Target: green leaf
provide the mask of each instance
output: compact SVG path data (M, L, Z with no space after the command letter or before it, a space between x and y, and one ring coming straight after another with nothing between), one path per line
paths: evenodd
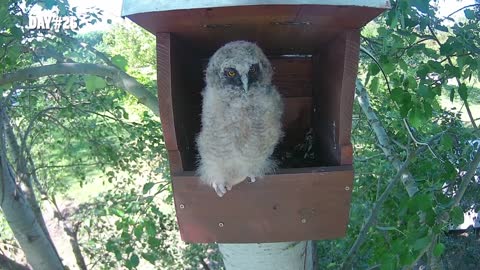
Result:
M449 97L451 102L455 101L454 100L455 94L455 92L453 88L451 90L450 88L450 93Z
M129 260L131 266L133 267L137 267L139 264L139 258L136 254L132 254Z
M393 254L389 254L387 253L383 256L382 257L380 262L381 264L380 269L383 270L392 270L396 269L396 266L397 262L396 258Z
M374 76L380 72L380 69L376 63L371 63L368 67L368 71L370 75L370 76Z
M429 91L428 87L424 84L421 84L418 88L417 90L419 95L423 97L428 97L429 95Z
M140 226L135 227L134 231L134 235L138 238L142 238L141 237L143 233L143 226L139 225Z
M464 213L461 207L457 206L455 206L452 210L450 214L451 216L451 220L454 225L458 225L463 223L464 221Z
M97 76L91 75L87 75L84 77L85 85L88 91L94 91L94 90L106 87L106 83L104 79Z
M153 249L158 247L161 245L162 241L154 237L149 237L148 241L147 242Z
M442 255L445 250L445 245L443 243L439 243L434 247L433 254L434 256L438 257Z
M379 81L378 77L374 77L371 82L370 86L370 90L375 93L376 92L378 91Z
M421 126L422 124L422 118L421 111L417 108L412 108L408 114L408 117L409 121L412 126L417 128Z
M421 12L427 14L429 10L429 1L427 0L411 0L410 2L412 6L416 8Z
M111 213L119 217L123 217L125 214L126 213L121 210L116 208L115 208L111 210L113 212Z
M408 207L414 212L418 211L419 210L425 211L432 208L433 202L433 198L431 194L417 194L413 197L412 197L408 203Z
M432 239L432 235L428 235L424 237L416 240L412 247L413 249L417 251L422 250L428 246Z
M443 149L446 150L451 150L453 147L453 140L451 136L447 134L444 134L441 138L440 143Z
M470 20L476 19L475 18L475 12L471 9L465 9L464 12L466 18Z
M459 94L462 99L463 100L467 100L468 96L467 86L463 83L462 83L459 88L458 91Z
M112 252L117 249L116 245L112 240L108 240L105 246L107 251Z
M70 92L70 90L71 90L74 83L77 79L75 76L69 76L66 82L65 90L68 92Z
M148 235L153 237L156 236L157 231L156 229L156 225L151 221L149 220L145 222L145 225L146 231Z
M120 55L116 55L112 57L112 62L115 66L124 71L125 71L127 66L128 62L126 58Z
M150 263L152 264L156 264L155 263L157 259L157 256L153 255L155 254L146 253L142 253L141 256Z
M152 182L150 182L146 183L143 187L143 192L142 190L143 194L149 193L147 192L156 184Z

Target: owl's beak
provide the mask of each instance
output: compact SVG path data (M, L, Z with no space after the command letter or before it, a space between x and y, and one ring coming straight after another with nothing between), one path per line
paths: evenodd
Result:
M242 76L241 79L243 86L244 91L247 92L248 92L249 85L248 84L248 77L246 76Z

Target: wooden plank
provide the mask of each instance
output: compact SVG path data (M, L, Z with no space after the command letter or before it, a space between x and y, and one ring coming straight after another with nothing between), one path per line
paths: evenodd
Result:
M359 46L359 30L353 30L341 33L331 42L320 48L313 58L314 68L314 90L313 94L314 118L314 128L321 143L321 147L320 152L329 154L328 158L335 164L340 165L351 164L352 160L351 142L350 141L351 127L355 81L357 74Z
M211 8L182 10L134 14L128 17L152 33L170 32L175 33L178 37L188 41L197 52L201 52L205 55L211 54L213 49L229 41L241 39L255 41L264 48L268 48L273 52L281 54L312 53L320 44L330 40L337 33L346 29L356 29L362 26L382 12L384 10L361 7L324 6L316 5L311 6L291 5L258 5L221 8Z
M310 56L301 56L284 57L267 55L271 63L274 72L273 73L272 83L277 87L277 89L283 98L294 97L312 97L312 62ZM202 72L205 70L209 60L208 58L201 59L202 65ZM268 47L263 49L268 52ZM202 83L202 89L206 86Z
M352 125L353 103L355 88L355 82L357 77L359 60L360 38L360 30L355 30L353 31L349 31L345 33L345 41L343 42L344 46L339 46L341 48L343 47L344 52L339 57L343 56L344 60L343 74L340 87L341 91L340 102L338 109L339 109L338 133L338 143L340 147L340 165L348 164L352 164L353 160L353 150L348 150L351 149L351 129ZM331 46L337 46L335 43Z
M171 59L171 36L167 33L157 35L157 78L158 96L160 115L166 147L168 151L177 151L178 147L175 130L174 121L174 116L172 104Z
M282 120L284 128L294 128L303 129L307 128L311 126L312 104L312 97L290 97L288 98L284 98L284 116Z
M274 70L273 83L277 88L282 96L283 97L312 97L312 63L310 57L303 57L279 58L275 57L269 59Z
M148 1L123 0L122 11L122 16L125 16L137 13L154 12L159 11L180 10L206 8L241 6L252 5L326 5L349 6L361 6L377 8L389 8L390 6L389 1L381 0L259 0L255 1L247 0L207 0L185 1L170 1L172 0Z
M185 242L198 243L218 242L223 243L273 242L330 239L344 236L347 228L353 178L353 172L351 167L337 167L338 170L320 171L313 169L306 173L304 169L296 171L291 169L289 173L270 175L253 183L244 182L236 186L223 197L219 198L211 188L200 183L195 176L173 176L173 184L177 217L182 238Z

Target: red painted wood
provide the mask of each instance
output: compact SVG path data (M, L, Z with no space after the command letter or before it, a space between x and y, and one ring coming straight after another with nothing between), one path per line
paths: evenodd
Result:
M170 161L177 217L182 237L186 242L271 242L334 238L343 236L347 227L350 198L353 180L352 160L353 154L350 138L354 90L358 63L359 39L359 27L382 11L377 9L342 7L296 6L251 6L241 7L173 11L133 15L131 18L157 35L158 89L162 126ZM285 109L283 124L285 135L278 149L281 153L292 152L303 143L308 130L313 129L315 160L298 160L289 167L301 167L294 169L282 168L277 174L268 176L252 184L244 182L238 185L223 198L219 198L211 188L200 184L198 178L193 175L197 153L194 139L200 130L201 92L205 85L203 79L205 66L212 53L226 42L239 39L255 41L266 52L274 68L273 81L284 99Z
M174 176L175 205L182 239L187 242L198 243L208 243L212 242L227 243L271 242L330 239L344 236L347 228L353 178L352 166L342 167L298 169L284 170L275 175L269 175L253 183L243 182L236 186L223 197L218 197L211 187L206 186L200 183L197 178L188 174Z

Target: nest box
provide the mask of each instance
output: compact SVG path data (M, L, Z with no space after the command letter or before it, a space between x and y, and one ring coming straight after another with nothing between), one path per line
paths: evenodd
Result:
M294 1L274 0L250 1L246 0L150 1L124 0L122 14L157 36L158 91L160 114L172 177L176 213L182 239L187 242L203 243L208 242L233 243L295 241L337 238L345 235L348 222L353 179L351 132L352 110L359 55L359 36L361 27L388 8L389 0L298 0ZM218 197L211 187L201 184L195 174L197 153L195 139L200 130L201 92L204 87L204 71L209 58L221 45L234 40L245 40L257 43L269 58L274 68L274 83L283 97L285 106L284 126L285 136L275 153L275 158L281 162L280 170L253 183L243 182L237 185L222 198Z

